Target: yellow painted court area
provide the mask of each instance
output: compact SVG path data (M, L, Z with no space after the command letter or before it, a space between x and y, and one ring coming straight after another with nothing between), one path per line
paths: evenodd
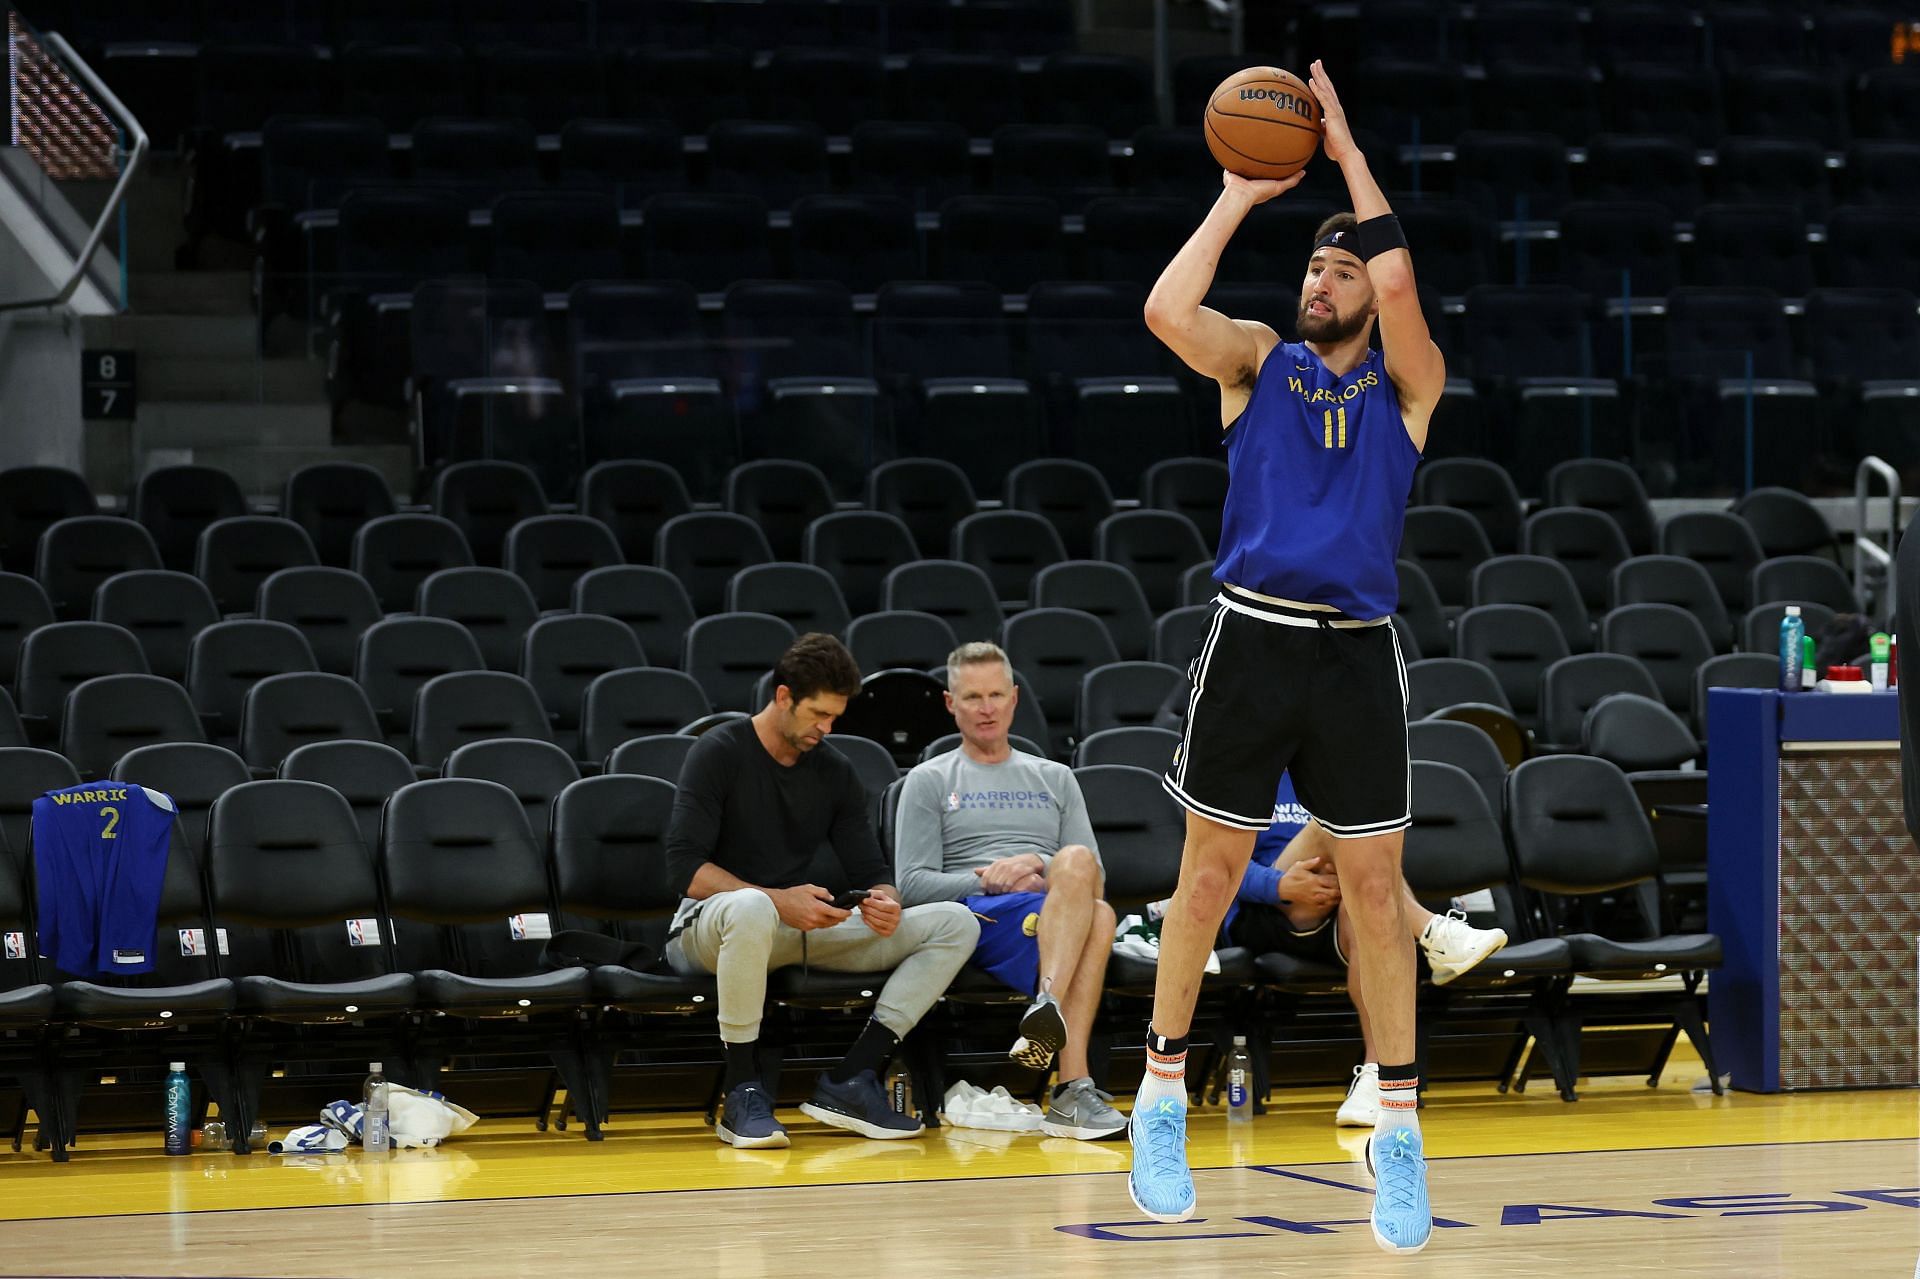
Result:
M790 1150L736 1151L718 1144L696 1115L616 1116L604 1143L588 1144L578 1131L537 1133L528 1121L488 1121L440 1149L395 1152L391 1157L161 1156L156 1133L86 1139L65 1167L26 1153L0 1156L0 1274L287 1275L390 1274L396 1263L459 1258L472 1275L529 1273L566 1236L679 1259L662 1273L762 1276L844 1274L845 1258L826 1240L875 1232L913 1247L916 1273L965 1275L1019 1268L1112 1270L1145 1258L1178 1274L1242 1273L1299 1256L1323 1274L1543 1274L1575 1258L1602 1274L1790 1275L1829 1269L1820 1259L1855 1258L1857 1274L1908 1274L1920 1252L1920 1094L1904 1091L1712 1097L1695 1058L1678 1057L1658 1090L1636 1079L1590 1080L1571 1106L1543 1087L1503 1096L1484 1084L1435 1085L1424 1110L1436 1218L1447 1222L1424 1255L1394 1260L1378 1252L1363 1226L1370 1182L1357 1160L1365 1134L1332 1126L1339 1093L1327 1088L1279 1092L1269 1114L1232 1135L1222 1112L1196 1108L1190 1129L1202 1219L1176 1227L1144 1222L1126 1197L1127 1145L945 1128L918 1142L872 1143L782 1112L794 1138Z

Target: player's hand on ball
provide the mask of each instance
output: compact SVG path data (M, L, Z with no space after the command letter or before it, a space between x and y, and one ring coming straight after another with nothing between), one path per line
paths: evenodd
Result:
M1303 169L1282 180L1250 179L1223 169L1223 187L1228 190L1242 191L1250 196L1253 204L1264 203L1290 190L1302 180L1304 173Z
M1320 105L1322 113L1322 151L1337 164L1342 164L1361 155L1352 135L1342 106L1333 85L1320 60L1316 59L1311 66L1309 85Z

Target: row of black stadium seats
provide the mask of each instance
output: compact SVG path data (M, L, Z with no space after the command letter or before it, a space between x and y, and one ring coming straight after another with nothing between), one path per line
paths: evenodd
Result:
M440 46L355 47L336 60L299 46L210 46L203 50L123 48L104 62L106 73L151 102L151 130L165 147L179 131L212 138L256 131L274 114L332 113L371 116L398 133L423 116L473 114L523 118L550 134L571 118L662 118L688 133L702 133L718 121L754 116L809 121L840 135L864 119L952 121L981 138L1014 123L1088 123L1120 139L1161 120L1147 61L1093 53L1057 53L1025 72L1013 56L924 50L891 62L851 48L778 49L760 70L743 50L689 45L566 51L517 48L482 54L469 65L456 47ZM1335 71L1368 110L1360 125L1392 144L1446 144L1468 128L1538 128L1577 144L1600 132L1678 132L1707 145L1724 133L1809 138L1837 148L1850 136L1912 136L1915 93L1898 68L1748 67L1725 72L1633 63L1598 71L1531 60L1500 62L1477 74L1455 61L1421 62L1371 58ZM1240 65L1209 57L1178 68L1172 123L1195 123L1213 87ZM139 84L140 73L164 82L172 101L159 100L161 84Z
M779 212L808 196L834 193L891 196L926 214L953 196L971 194L1042 195L1077 215L1093 200L1122 194L1201 200L1216 169L1197 128L1148 126L1122 146L1085 124L1008 124L977 145L956 125L895 121L861 122L840 151L817 125L793 120L729 120L716 123L693 151L668 122L569 119L547 153L526 121L445 117L420 120L404 139L392 139L373 118L276 116L264 127L259 190L247 194L253 222L335 207L351 189L414 186L448 191L478 210L502 193L548 188L601 190L631 212L655 194L698 190L755 196ZM1418 174L1388 146L1373 167L1384 187L1426 197L1460 195L1488 216L1550 220L1572 199L1656 201L1684 222L1707 203L1786 203L1817 223L1838 203L1913 204L1912 138L1862 140L1835 154L1804 138L1731 137L1709 152L1675 136L1605 134L1576 149L1546 131L1465 132L1442 156L1423 157ZM1311 199L1344 203L1345 189L1333 166L1313 166L1289 205Z
M686 47L726 44L751 49L835 45L905 52L920 48L957 48L1036 55L1072 46L1074 29L1070 10L1062 0L779 0L775 3L733 3L710 0L604 0L532 10L501 0L406 0L398 4L368 0L297 0L265 6L219 0L173 3L166 0L34 0L30 15L39 29L59 31L87 48L263 43L348 49L360 44L448 44L483 51L504 47L553 50L649 43Z
M1353 50L1368 56L1490 65L1514 61L1577 69L1587 65L1657 64L1682 69L1820 65L1861 71L1893 65L1905 50L1911 14L1893 0L1831 0L1827 7L1716 1L1704 4L1650 3L1646 0L1607 0L1593 5L1522 0L1466 7L1413 0L1368 0L1360 5L1314 5L1301 42L1317 51Z
M712 983L615 968L546 970L539 942L508 931L498 916L546 915L557 924L655 944L674 901L657 877L674 791L659 779L613 775L571 783L530 823L523 799L507 786L470 777L398 784L385 800L371 846L344 794L318 782L245 780L213 781L203 841L177 828L158 917L161 927L200 929L224 942L176 957L163 947L154 974L112 988L68 979L31 961L10 967L6 1015L13 1026L61 1025L63 1050L99 1052L110 1037L117 1062L187 1056L197 1069L223 1065L229 1015L246 1019L249 1075L215 1099L248 1130L260 1083L279 1057L362 1056L373 1042L417 1084L431 1087L446 1056L484 1044L494 1051L549 1054L568 1080L591 1138L607 1118L611 1047L627 1014L650 1015L657 1044L663 1015L703 1014L713 1007ZM1603 760L1535 760L1505 781L1505 834L1475 775L1449 764L1417 763L1407 873L1417 890L1438 897L1492 888L1514 941L1500 962L1462 987L1527 997L1528 1018L1567 1098L1577 1075L1578 1029L1561 999L1573 974L1636 980L1681 971L1686 995L1662 1014L1686 1030L1712 1064L1695 994L1703 971L1719 963L1716 937L1675 935L1642 914L1631 936L1615 941L1591 933L1590 906L1559 895L1658 880L1661 856L1627 779ZM1107 765L1079 772L1107 872L1107 896L1129 907L1169 891L1180 815L1144 770ZM870 981L841 990L832 979L792 973L775 978L774 998L814 1007L865 1007ZM9 759L7 800L79 780L55 757ZM31 932L33 894L11 858L0 891L6 927ZM77 1096L39 1097L57 1157L64 1157ZM1152 967L1117 964L1109 973L1109 998L1140 997L1151 989ZM1281 963L1258 974L1283 989L1328 978ZM354 945L334 917L383 924L381 945ZM1602 841L1569 839L1568 799L1578 799L1582 835L1604 826ZM1255 980L1253 957L1237 953L1228 980L1239 986ZM438 1014L430 1045L418 1033L414 1012ZM582 1050L603 1066L582 1069Z
M339 210L305 224L307 251L294 270L265 270L269 310L288 307L291 290L300 315L318 308L325 295L405 291L428 279L487 274L561 293L578 282L623 276L689 284L700 293L717 294L737 282L790 276L835 282L854 294L872 293L889 281L985 281L1006 294L1025 294L1038 282L1076 279L1150 285L1198 220L1198 206L1179 198L1104 198L1092 202L1083 221L1064 221L1058 203L1044 196L955 196L927 229L899 199L873 195L809 196L777 232L756 196L675 192L651 197L638 217L622 217L608 194L582 191L522 192L501 196L484 216L470 214L452 194L430 189L362 189L349 193ZM1488 283L1563 283L1600 298L1656 298L1684 283L1761 286L1794 298L1819 285L1916 289L1920 243L1909 208L1896 204L1840 206L1817 228L1790 205L1711 205L1699 210L1696 227L1682 232L1665 206L1650 202L1573 202L1514 236L1464 200L1432 198L1403 202L1399 214L1418 255L1421 288L1451 298ZM1253 215L1225 254L1219 281L1236 286L1295 280L1313 231L1337 206L1305 199L1277 202ZM1920 163L1920 146L1902 146L1907 163Z
M102 586L103 613L129 622L53 622L29 615L35 601L26 579L6 579L8 625L18 627L16 688L23 725L6 702L7 737L59 744L83 769L99 772L134 743L207 740L238 745L251 765L267 769L302 742L342 737L409 744L419 765L435 769L453 747L481 737L538 737L592 762L632 736L678 731L715 711L752 711L771 697L769 670L797 633L795 622L766 612L725 612L685 624L686 600L654 570L603 570L598 576L626 589L622 612L644 614L656 645L686 670L649 669L637 628L617 613L556 614L535 621L525 589L497 570L448 570L429 578L420 595L436 612L371 620L371 591L337 569L283 571L262 593L295 613L303 626L268 618L210 621L190 613L192 579L165 573L126 574ZM1002 615L979 569L934 561L894 572L888 597L915 589L972 614L965 632L930 610L878 611L849 623L822 570L791 565L748 570L738 578L786 578L786 590L813 593L798 624L839 628L886 688L850 722L908 753L947 730L937 676L959 635L999 638L1018 667L1033 672L1015 728L1063 759L1089 734L1130 725L1169 725L1169 708L1183 680L1179 661L1199 650L1212 610L1203 604L1176 609L1150 625L1136 585L1116 565L1061 565L1041 573L1036 594L1065 601ZM1548 668L1594 647L1583 617L1572 640L1565 621L1533 604L1481 604L1467 610L1441 641L1466 660L1415 659L1412 700L1421 715L1462 702L1497 705L1539 730ZM1719 663L1698 619L1678 605L1638 602L1609 611L1598 627L1601 656L1638 669L1637 682L1603 690L1646 694L1701 723L1703 671L1756 665ZM1128 628L1160 658L1158 662L1121 659ZM1420 659L1418 613L1395 618L1413 658ZM820 600L832 599L839 617L820 617Z

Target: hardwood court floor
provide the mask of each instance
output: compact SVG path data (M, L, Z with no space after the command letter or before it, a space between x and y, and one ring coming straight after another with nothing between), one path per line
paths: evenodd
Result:
M1591 1081L1572 1107L1542 1089L1506 1097L1483 1085L1440 1085L1423 1112L1439 1229L1424 1255L1390 1259L1366 1233L1369 1181L1331 1125L1332 1090L1290 1090L1241 1136L1216 1112L1195 1111L1192 1146L1203 1219L1175 1227L1143 1222L1125 1194L1126 1146L946 1129L915 1143L867 1143L784 1113L795 1140L789 1151L735 1151L718 1145L696 1117L617 1118L605 1142L589 1146L577 1132L536 1134L526 1122L489 1122L439 1150L400 1152L377 1164L353 1154L305 1159L217 1154L164 1159L152 1134L87 1141L64 1168L27 1155L0 1155L0 1275L392 1276L396 1263L453 1263L466 1279L568 1268L741 1279L827 1278L876 1264L928 1279L989 1274L1347 1275L1524 1276L1553 1275L1796 1276L1848 1279L1911 1273L1920 1249L1920 1093L1896 1092L1715 1097L1689 1089L1700 1068L1683 1061L1655 1091L1634 1080Z

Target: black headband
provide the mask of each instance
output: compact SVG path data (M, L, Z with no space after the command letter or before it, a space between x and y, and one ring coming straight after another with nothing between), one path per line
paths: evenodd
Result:
M1316 253L1327 248L1334 248L1358 256L1357 246L1347 243L1353 236L1353 232L1346 230L1336 230L1319 239L1314 245L1312 252Z

